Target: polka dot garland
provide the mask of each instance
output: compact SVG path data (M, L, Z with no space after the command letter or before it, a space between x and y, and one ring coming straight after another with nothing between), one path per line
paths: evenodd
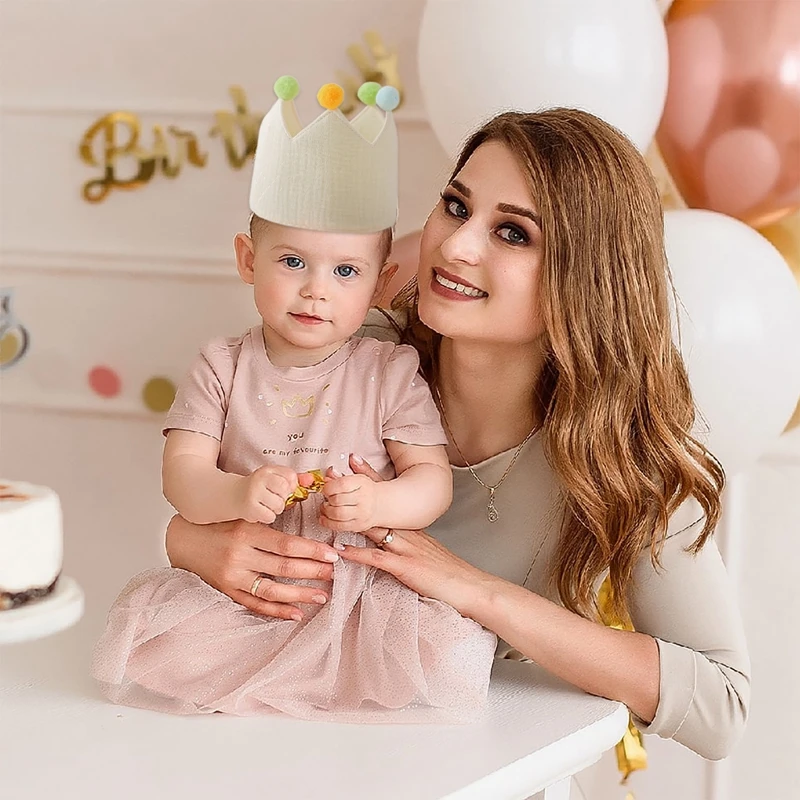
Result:
M100 365L92 368L88 375L88 382L91 389L98 395L105 398L112 398L118 396L121 390L121 380L117 372L111 368L106 366Z
M23 339L12 330L0 338L0 366L10 364L19 357L22 347Z
M143 389L142 394L142 398L145 405L151 411L162 413L168 411L174 400L176 392L176 387L168 378L157 376L148 380Z

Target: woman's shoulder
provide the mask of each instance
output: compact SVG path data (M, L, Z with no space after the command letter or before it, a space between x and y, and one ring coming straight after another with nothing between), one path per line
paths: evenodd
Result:
M373 338L385 342L399 343L401 332L407 324L407 310L391 311L375 307L370 309L362 327L356 332L356 336Z

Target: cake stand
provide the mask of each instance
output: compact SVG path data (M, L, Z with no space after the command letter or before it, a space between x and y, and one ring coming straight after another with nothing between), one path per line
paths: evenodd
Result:
M84 607L84 594L77 582L70 577L62 576L58 581L54 590L46 597L31 601L17 608L0 611L0 645L32 640L44 637L61 631L75 624L82 615Z

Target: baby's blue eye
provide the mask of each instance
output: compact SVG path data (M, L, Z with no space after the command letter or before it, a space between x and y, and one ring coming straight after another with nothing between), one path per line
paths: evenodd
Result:
M334 270L334 274L338 275L339 277L348 278L354 277L359 273L352 265L338 265Z
M299 257L293 256L288 256L281 259L290 269L299 269L305 266L304 262Z

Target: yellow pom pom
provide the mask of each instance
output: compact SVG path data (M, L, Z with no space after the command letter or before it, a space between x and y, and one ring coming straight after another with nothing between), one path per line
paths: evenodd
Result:
M339 107L343 101L344 97L344 90L338 84L330 83L321 87L317 95L317 100L322 107L329 110L333 110Z

